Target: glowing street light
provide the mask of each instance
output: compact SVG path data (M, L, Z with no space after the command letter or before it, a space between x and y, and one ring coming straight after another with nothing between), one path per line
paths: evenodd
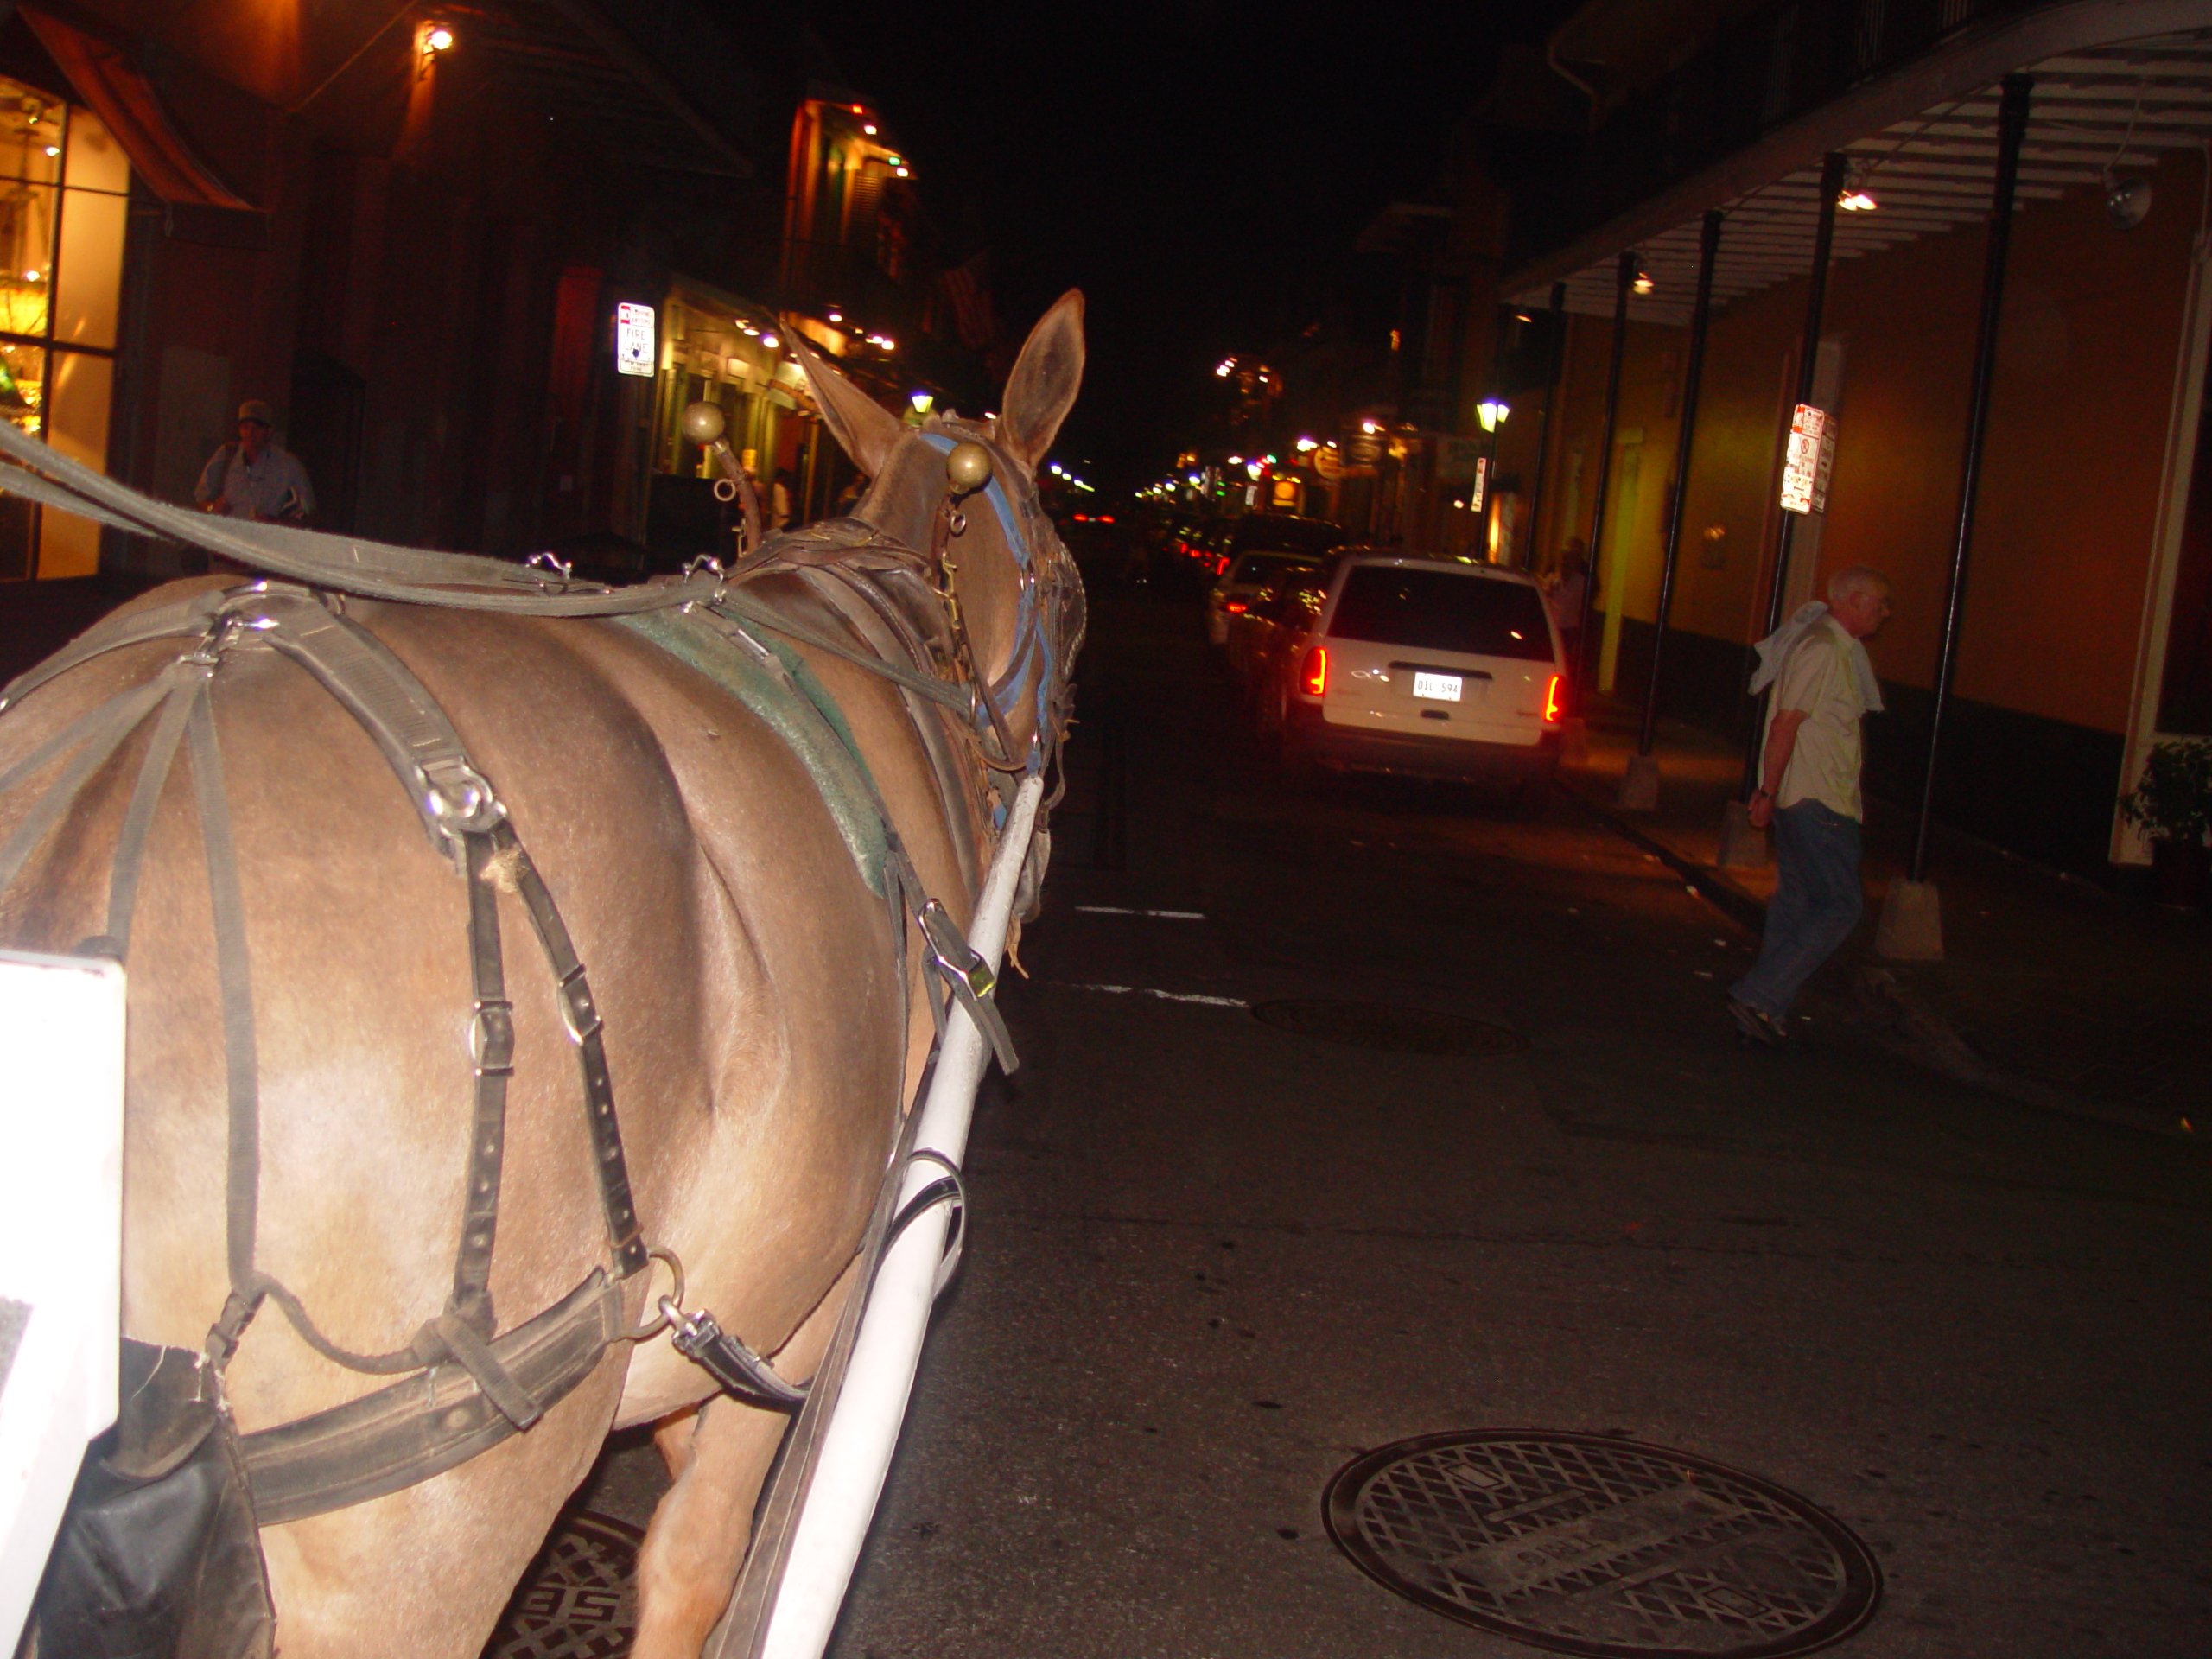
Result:
M1510 406L1498 399L1490 398L1479 403L1477 411L1483 429L1486 433L1494 433L1506 420L1510 413Z

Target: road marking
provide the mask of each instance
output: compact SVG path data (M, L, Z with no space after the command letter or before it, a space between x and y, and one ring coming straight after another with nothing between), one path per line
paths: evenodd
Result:
M1198 994L1173 992L1154 988L1103 983L1077 983L1060 982L1061 988L1116 995L1134 995L1177 1001L1243 1009L1249 1006L1244 1000Z
M1129 916L1141 918L1169 919L1205 919L1204 912L1173 909L1133 908L1092 905L1078 905L1072 906L1077 912Z

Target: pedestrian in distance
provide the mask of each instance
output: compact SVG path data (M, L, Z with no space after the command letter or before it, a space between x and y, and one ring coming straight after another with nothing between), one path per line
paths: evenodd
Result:
M1831 577L1827 602L1811 601L1756 648L1761 661L1749 687L1754 694L1771 685L1759 779L1748 807L1751 823L1773 831L1777 877L1758 958L1727 996L1730 1015L1746 1038L1770 1045L1787 1041L1786 1018L1802 985L1850 935L1864 908L1861 879L1861 720L1885 706L1864 641L1876 633L1891 612L1890 583L1879 572L1854 565Z
M1585 542L1579 537L1570 537L1558 555L1555 569L1542 583L1543 599L1560 637L1563 659L1567 671L1568 706L1579 711L1580 700L1582 626L1588 588L1587 563Z
M211 513L257 521L304 525L314 513L316 500L305 469L297 458L275 439L273 410L266 402L251 398L238 407L236 440L219 448L205 466L194 489L194 502Z

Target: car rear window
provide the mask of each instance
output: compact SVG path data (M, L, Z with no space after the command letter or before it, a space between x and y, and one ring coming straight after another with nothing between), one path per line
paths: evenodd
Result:
M1345 538L1344 531L1333 525L1309 520L1249 517L1237 521L1234 532L1236 546L1245 549L1276 550L1318 554L1340 544Z
M1243 554L1238 560L1229 580L1235 582L1265 582L1290 569L1311 568L1312 561L1300 556L1277 553Z
M1546 662L1552 658L1552 642L1541 596L1532 586L1471 574L1364 564L1349 572L1327 631L1333 637L1399 646Z

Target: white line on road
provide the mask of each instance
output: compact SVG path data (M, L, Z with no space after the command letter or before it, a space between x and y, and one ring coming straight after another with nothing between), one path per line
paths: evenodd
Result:
M1173 919L1205 919L1205 912L1171 909L1133 908L1092 905L1077 905L1071 907L1078 912L1153 918Z
M1242 1009L1249 1007L1244 1000L1189 993L1179 993L1147 988L1102 983L1077 983L1058 982L1061 988L1108 994L1142 995L1164 1000Z

